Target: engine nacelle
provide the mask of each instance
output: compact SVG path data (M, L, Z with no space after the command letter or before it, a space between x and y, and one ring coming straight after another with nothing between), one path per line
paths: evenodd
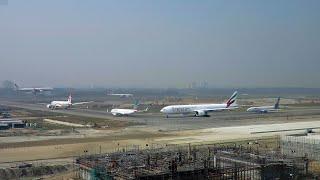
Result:
M51 104L47 104L47 106L46 107L50 109L54 108L53 107Z
M196 111L195 116L208 116L206 112L204 111L199 110L201 111Z
M262 110L258 111L261 113L268 113L268 110Z

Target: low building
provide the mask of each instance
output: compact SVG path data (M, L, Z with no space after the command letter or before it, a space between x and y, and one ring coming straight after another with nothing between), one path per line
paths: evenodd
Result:
M0 130L6 130L10 128L8 124L6 124L0 123Z
M0 125L1 123L3 127L0 128L1 129L17 128L25 128L25 122L21 120L15 119L0 119ZM9 128L5 128L6 125Z

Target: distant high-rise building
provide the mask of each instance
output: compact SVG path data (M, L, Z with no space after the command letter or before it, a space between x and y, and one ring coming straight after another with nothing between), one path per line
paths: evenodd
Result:
M196 82L192 82L191 88L194 89L198 88L197 87L197 83Z
M193 83L188 84L187 88L190 89L207 89L209 86L207 81L203 81L199 83L195 82L191 82Z
M208 82L207 81L203 81L201 87L201 88L206 89L208 88Z

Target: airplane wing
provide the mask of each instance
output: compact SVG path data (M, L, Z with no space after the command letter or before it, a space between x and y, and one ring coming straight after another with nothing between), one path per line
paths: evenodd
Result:
M95 102L94 101L90 101L88 102L84 102L72 103L73 106L86 104L91 103Z

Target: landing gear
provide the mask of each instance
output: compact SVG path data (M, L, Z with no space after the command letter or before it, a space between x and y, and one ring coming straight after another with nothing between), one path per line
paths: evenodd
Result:
M166 114L166 118L169 118L168 114L167 116Z

